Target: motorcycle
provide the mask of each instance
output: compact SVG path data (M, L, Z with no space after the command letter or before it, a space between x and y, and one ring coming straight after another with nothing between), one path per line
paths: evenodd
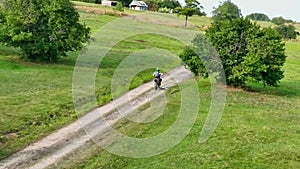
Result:
M162 88L161 87L161 83L162 79L157 77L157 78L154 79L154 86L155 90Z

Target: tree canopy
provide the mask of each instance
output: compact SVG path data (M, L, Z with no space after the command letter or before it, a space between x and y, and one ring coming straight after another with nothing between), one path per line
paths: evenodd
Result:
M277 86L283 77L283 72L282 67L286 58L284 44L279 33L273 29L269 28L262 28L255 23L252 23L249 18L243 18L237 6L230 1L226 1L213 11L212 24L205 32L206 39L203 35L199 35L194 38L191 46L187 47L179 56L187 65L194 74L205 78L211 73L207 71L221 66L215 66L214 59L217 52L222 62L222 63L227 84L237 87L244 87L247 82L262 82L264 85ZM214 46L215 50L212 50L210 46ZM211 67L207 69L203 65Z
M184 15L185 17L185 28L187 25L188 17L195 15L203 16L206 15L205 13L201 11L203 8L200 3L196 0L185 0L186 5L182 8L176 8L177 12L178 10L178 15Z
M274 30L270 28L264 28L252 23L249 19L237 18L238 19L227 20L220 22L215 22L206 30L205 35L218 53L223 65L227 84L237 87L239 86L244 87L247 82L262 82L264 85L277 86L279 82L283 77L282 67L286 58L284 44L281 40L281 36ZM193 45L185 49L183 53L180 54L180 58L185 62L194 74L204 76L202 77L207 77L207 72L202 61L199 57L199 55L203 55L203 36L196 36L192 43ZM210 57L210 54L205 54L206 57Z
M178 7L181 7L181 4L176 0L164 0L159 3L159 7L162 8L174 9Z
M72 3L68 0L7 0L3 5L0 16L0 43L10 46L16 47L20 47L25 57L31 60L38 61L55 61L60 56L66 56L66 52L79 50L89 38L90 29L83 24L79 22L79 15Z
M248 18L252 20L259 21L270 21L270 19L266 14L260 13L253 13L246 16L246 18Z
M144 2L148 5L148 9L152 11L159 11L159 9L166 9L169 13L169 10L177 8L180 8L181 6L181 4L176 0L144 0Z
M242 17L241 12L237 5L236 5L229 0L227 0L219 4L219 6L212 11L212 20L213 22L217 22L226 20L230 20Z

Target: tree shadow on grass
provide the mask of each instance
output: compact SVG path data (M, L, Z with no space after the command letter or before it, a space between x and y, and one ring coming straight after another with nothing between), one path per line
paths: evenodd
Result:
M56 60L55 64L62 65L71 66L75 66L78 55L79 57L79 52L68 52L67 56L65 57L59 57L57 61Z
M1 60L4 60L9 62L10 63L20 64L31 65L31 64L36 65L34 64L43 65L57 65L74 66L76 62L76 60L79 54L79 52L68 52L66 57L59 57L55 62L39 61L31 61L25 58L22 58L22 53L20 49L19 48L3 46L4 45L0 45L0 56Z
M265 87L260 84L248 84L247 88L245 90L249 92L256 92L269 95L281 96L292 97L299 97L300 95L300 81L298 80L294 80L296 81L284 81L280 83L278 87L273 87L267 86Z

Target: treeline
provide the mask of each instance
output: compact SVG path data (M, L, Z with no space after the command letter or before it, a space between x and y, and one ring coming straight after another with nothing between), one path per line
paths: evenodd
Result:
M294 21L290 19L286 19L281 16L279 17L275 17L271 19L265 14L261 13L253 13L246 16L246 18L248 18L252 20L259 21L269 21L277 25L279 25L287 23L293 23Z

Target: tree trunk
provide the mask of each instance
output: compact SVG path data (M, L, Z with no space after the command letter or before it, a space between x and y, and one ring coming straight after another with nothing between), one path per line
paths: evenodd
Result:
M187 25L188 15L186 15L185 18L185 28Z

